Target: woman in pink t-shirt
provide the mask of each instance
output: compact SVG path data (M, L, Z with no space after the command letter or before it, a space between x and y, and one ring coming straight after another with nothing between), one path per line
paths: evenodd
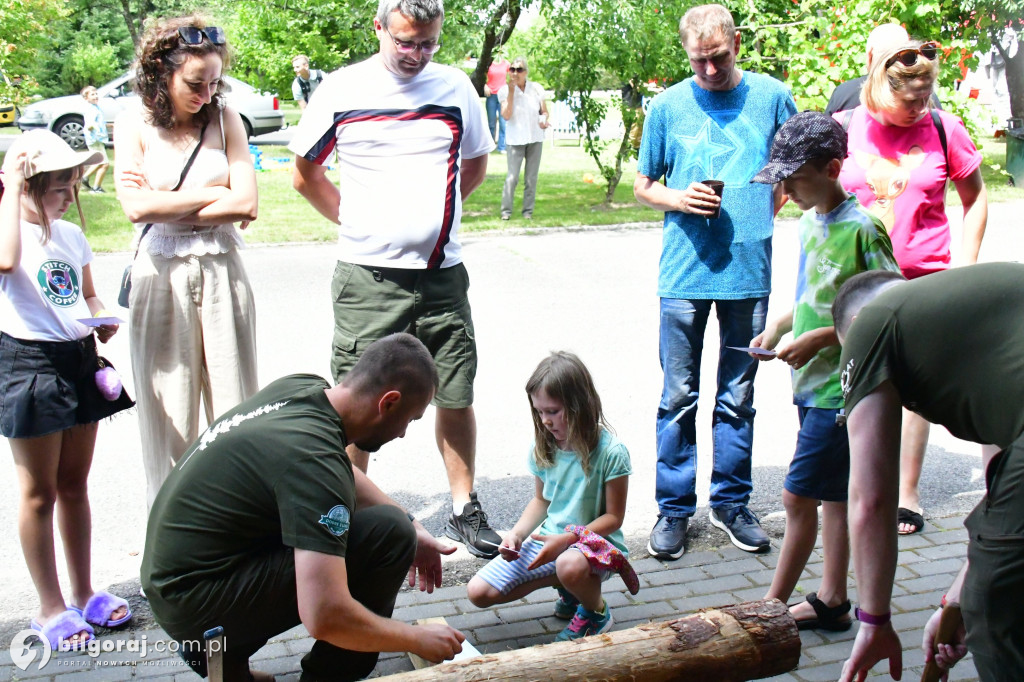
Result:
M963 234L959 264L975 264L987 223L987 196L980 169L982 156L970 139L961 119L930 107L941 51L937 43L913 41L877 55L861 93L861 107L834 115L849 132L849 153L839 177L844 187L858 196L859 202L880 218L889 234L897 262L908 280L951 267L949 223L945 208L946 183L952 181L963 204ZM905 410L902 437L899 530L902 535L917 532L923 527L918 486L929 429L928 422L914 413Z

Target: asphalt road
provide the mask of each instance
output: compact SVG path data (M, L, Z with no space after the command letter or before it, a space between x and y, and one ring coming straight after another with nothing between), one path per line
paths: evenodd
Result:
M592 371L609 419L632 454L633 469L624 531L634 552L643 548L657 512L654 502L654 419L662 380L657 355L658 301L655 292L661 229L636 228L616 230L545 230L543 234L505 234L467 237L464 255L472 280L471 294L480 356L476 403L478 425L477 489L495 528L510 529L533 491L525 463L532 429L524 384L536 363L554 348L576 351ZM255 289L261 386L288 373L311 372L327 376L332 325L329 288L335 256L332 245L297 245L248 249L244 256ZM145 531L145 489L136 419L130 412L101 425L90 484L93 514L93 572L95 589L111 586L124 595L136 591ZM762 365L757 378L753 509L779 533L781 529L781 483L793 450L797 425L787 367L773 361ZM405 439L384 447L370 462L370 476L440 536L450 505L447 483L434 441L431 411L423 421L412 425ZM922 485L925 514L941 516L971 508L983 487L978 446L953 439L943 428L933 429ZM11 458L4 454L0 462L0 574L0 639L25 627L38 603L17 540L17 483ZM1018 260L1024 247L1015 233L1024 201L993 205L982 257L987 260ZM797 251L795 220L782 220L775 228L773 316L791 306ZM130 253L97 256L92 269L99 293L113 311L119 279ZM700 505L707 503L712 389L700 398L698 490ZM132 388L127 335L123 330L101 352L118 367L127 387ZM715 384L716 327L710 321L701 382L710 389ZM695 517L697 529L706 528L706 508ZM724 534L702 531L717 544L725 543Z

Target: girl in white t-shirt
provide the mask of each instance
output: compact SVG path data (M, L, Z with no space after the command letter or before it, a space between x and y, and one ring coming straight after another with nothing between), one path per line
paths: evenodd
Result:
M40 608L30 624L58 650L79 649L94 636L90 623L110 628L125 624L132 617L127 602L104 591L93 592L90 573L91 519L87 482L99 420L134 405L113 373L97 355L94 333L105 344L118 329L116 323L90 327L78 321L101 313L103 305L95 293L89 266L93 254L80 228L61 218L76 198L85 165L98 163L97 152L75 152L60 137L44 129L26 132L13 143L4 160L0 196L0 431L8 440L14 459L20 488L19 533L26 562L40 600ZM72 590L70 603L64 601L57 575L53 531L55 507Z
M556 639L570 640L607 631L613 622L607 603L602 598L601 583L616 571L621 572L631 593L637 590L635 575L627 562L622 530L631 465L627 449L609 431L591 375L577 355L557 351L541 362L525 386L531 404L535 436L528 465L535 478L535 495L499 547L499 554L474 576L467 587L468 597L475 606L484 607L516 600L542 587L557 586L559 595L553 615L571 621Z

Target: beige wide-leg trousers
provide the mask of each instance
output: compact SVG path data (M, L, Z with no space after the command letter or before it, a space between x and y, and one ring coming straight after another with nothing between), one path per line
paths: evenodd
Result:
M251 287L238 251L234 249L228 253L167 258L140 251L133 265L130 305L130 332L131 354L149 507L178 459L198 436L201 400L206 424L258 391L255 333L255 308Z

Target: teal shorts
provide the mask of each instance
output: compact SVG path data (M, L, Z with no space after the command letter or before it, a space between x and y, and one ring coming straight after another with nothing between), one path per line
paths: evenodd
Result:
M462 264L440 269L405 269L364 266L338 261L332 282L332 293L335 327L332 349L331 367L334 380L339 383L371 342L393 333L408 332L422 341L434 359L441 381L433 402L436 407L457 409L473 405L473 384L477 368L477 350L468 293L469 283L468 273Z

